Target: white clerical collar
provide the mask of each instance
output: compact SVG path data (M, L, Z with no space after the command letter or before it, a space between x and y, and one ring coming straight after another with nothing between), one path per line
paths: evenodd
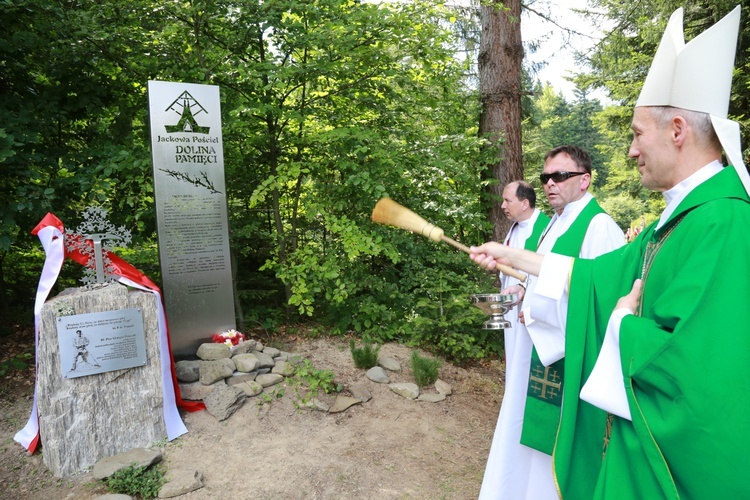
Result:
M564 208L562 214L558 217L562 218L566 218L572 214L578 214L588 203L593 196L592 194L587 191L584 193L583 197L578 200L569 202Z
M693 174L662 194L666 202L666 206L655 229L658 230L671 216L677 207L687 196L693 190L698 186L721 171L724 168L720 161L715 160L697 171Z
M516 224L520 227L523 228L529 225L530 223L534 218L534 212L532 212L532 214L526 219L522 221L518 221Z

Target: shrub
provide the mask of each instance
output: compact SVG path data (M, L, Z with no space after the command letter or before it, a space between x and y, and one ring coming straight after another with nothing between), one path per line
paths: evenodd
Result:
M488 317L471 305L468 295L463 293L457 293L444 299L440 305L435 301L421 298L417 303L418 314L409 320L405 327L412 330L412 344L440 355L453 363L462 364L486 357L493 354L503 354L503 335L501 330L482 330L482 324Z
M440 360L433 358L422 357L416 350L412 352L411 359L411 365L413 374L416 382L419 387L423 387L434 384L438 378L438 371L441 364Z
M139 497L145 500L158 497L158 493L165 482L165 471L162 466L148 467L144 467L138 466L134 463L128 467L120 470L103 480L105 484L108 492L113 493L129 495L135 497Z
M303 404L306 404L318 395L321 390L326 394L337 393L341 392L343 387L335 382L335 374L329 370L320 370L313 367L312 363L308 360L304 360L303 363L299 364L296 368L294 376L291 380L297 394L300 398Z
M23 353L12 356L10 359L0 362L0 376L4 376L8 374L12 371L19 371L24 370L28 367L30 363L33 363L34 356L30 353Z
M350 348L354 362L355 367L362 369L368 369L377 365L378 355L380 346L371 344L367 338L363 338L363 346L358 348L355 343L354 339L351 339L350 344Z

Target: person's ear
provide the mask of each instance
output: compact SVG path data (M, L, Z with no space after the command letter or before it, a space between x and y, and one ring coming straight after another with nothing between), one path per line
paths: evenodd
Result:
M590 185L591 181L591 174L589 173L585 173L584 175L580 176L581 178L581 184L582 190L587 190Z
M673 141L676 146L682 146L686 139L687 138L688 126L687 122L684 117L678 115L673 118L670 123L671 129L671 137Z

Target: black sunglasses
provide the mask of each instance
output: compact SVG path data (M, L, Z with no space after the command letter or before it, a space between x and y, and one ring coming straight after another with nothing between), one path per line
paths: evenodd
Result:
M551 179L556 183L564 182L565 181L572 177L582 175L587 172L574 172L560 171L549 174L542 173L539 177L543 185L549 183L547 182Z

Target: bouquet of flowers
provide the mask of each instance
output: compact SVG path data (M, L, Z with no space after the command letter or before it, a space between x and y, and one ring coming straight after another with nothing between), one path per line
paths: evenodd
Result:
M239 332L234 329L232 329L219 333L214 334L212 339L214 343L225 343L229 348L245 340L245 335Z

